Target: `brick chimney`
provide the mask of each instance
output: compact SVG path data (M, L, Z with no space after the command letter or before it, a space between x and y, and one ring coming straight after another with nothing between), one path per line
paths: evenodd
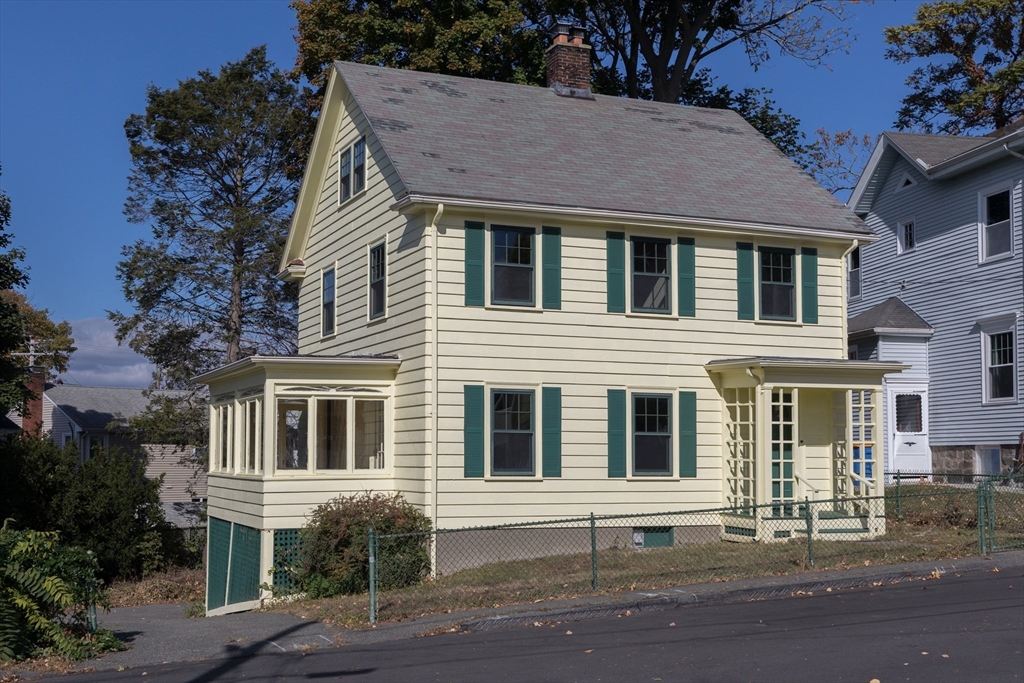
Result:
M25 410L22 419L22 431L28 434L35 435L41 434L43 427L43 396L45 389L46 370L37 366L30 366L29 375L26 386L33 394L26 402Z
M587 99L593 99L590 89L591 81L590 66L591 46L583 43L584 29L578 26L571 26L567 23L557 23L555 30L555 36L552 44L547 50L547 85L559 95Z

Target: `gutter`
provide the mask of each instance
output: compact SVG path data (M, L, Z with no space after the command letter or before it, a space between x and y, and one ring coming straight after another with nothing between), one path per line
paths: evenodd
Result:
M191 381L198 384L209 384L210 380L222 377L242 370L249 366L292 365L303 365L359 366L399 367L401 363L401 358L356 357L278 356L264 356L256 355L239 360L232 363L193 377Z
M1007 135L996 139L943 161L931 167L924 166L923 170L929 177L938 178L954 175L976 164L982 163L993 157L997 157L1004 153L1023 158L1020 154L1010 149L1011 145L1024 141L1024 129L1019 129Z
M870 232L856 233L833 230L772 224L762 224L693 217L619 211L515 202L485 200L413 194L409 194L390 205L389 209L400 212L419 205L435 205L439 204L482 211L510 211L568 216L591 221L621 225L625 223L636 226L693 229L715 232L719 231L792 236L797 235L847 241L851 239L873 242L880 238Z

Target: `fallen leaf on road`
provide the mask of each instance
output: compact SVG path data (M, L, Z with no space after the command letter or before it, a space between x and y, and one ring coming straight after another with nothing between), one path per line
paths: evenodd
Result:
M669 626L672 627L676 626L676 623L674 622L670 622Z
M992 571L992 572L997 573L1001 570L998 569L998 567L994 567Z
M538 603L543 602L543 599L539 599L534 601L533 600L533 604L537 604Z
M589 649L591 650L585 650L585 654L586 653L588 654L593 652L593 649Z
M880 683L880 680L876 678L877 679L871 679L870 683Z
M826 589L826 592L832 592L833 589L830 587Z
M572 635L573 633L571 630L567 630L566 633L566 635Z
M863 564L865 565L863 566L870 566L871 563L870 560L865 560Z
M921 654L923 655L927 655L930 654L926 651L922 651Z
M942 654L942 658L949 658L949 655L947 654Z

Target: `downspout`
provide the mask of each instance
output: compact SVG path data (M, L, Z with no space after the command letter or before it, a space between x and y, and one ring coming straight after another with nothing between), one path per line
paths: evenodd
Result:
M438 203L435 214L429 226L431 253L431 369L432 373L431 388L431 459L431 520L433 528L437 530L438 512L438 409L439 376L438 363L438 308L439 304L438 287L438 229L437 224L444 212L444 204ZM436 567L436 563L432 562L432 567Z
M1010 154L1020 159L1024 160L1024 155L1021 154L1010 149L1008 143L1004 143L1002 146L1005 151Z
M842 254L842 269L843 275L841 284L842 300L842 308L843 312L842 319L842 340L843 359L848 356L849 339L848 338L848 273L847 260L850 254L859 247L859 240L854 239L852 245ZM863 279L861 284L863 292Z

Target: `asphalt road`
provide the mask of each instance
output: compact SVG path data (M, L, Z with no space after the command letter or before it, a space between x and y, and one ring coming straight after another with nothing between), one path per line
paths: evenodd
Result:
M345 680L360 681L785 681L789 683L832 681L1008 682L1024 681L1024 577L1019 568L1000 572L988 571L885 586L838 590L751 603L687 607L620 617L477 633L455 633L370 645L323 648L307 653L262 654L209 661L165 665L63 677L64 681L102 682L144 679L145 683L165 682Z

